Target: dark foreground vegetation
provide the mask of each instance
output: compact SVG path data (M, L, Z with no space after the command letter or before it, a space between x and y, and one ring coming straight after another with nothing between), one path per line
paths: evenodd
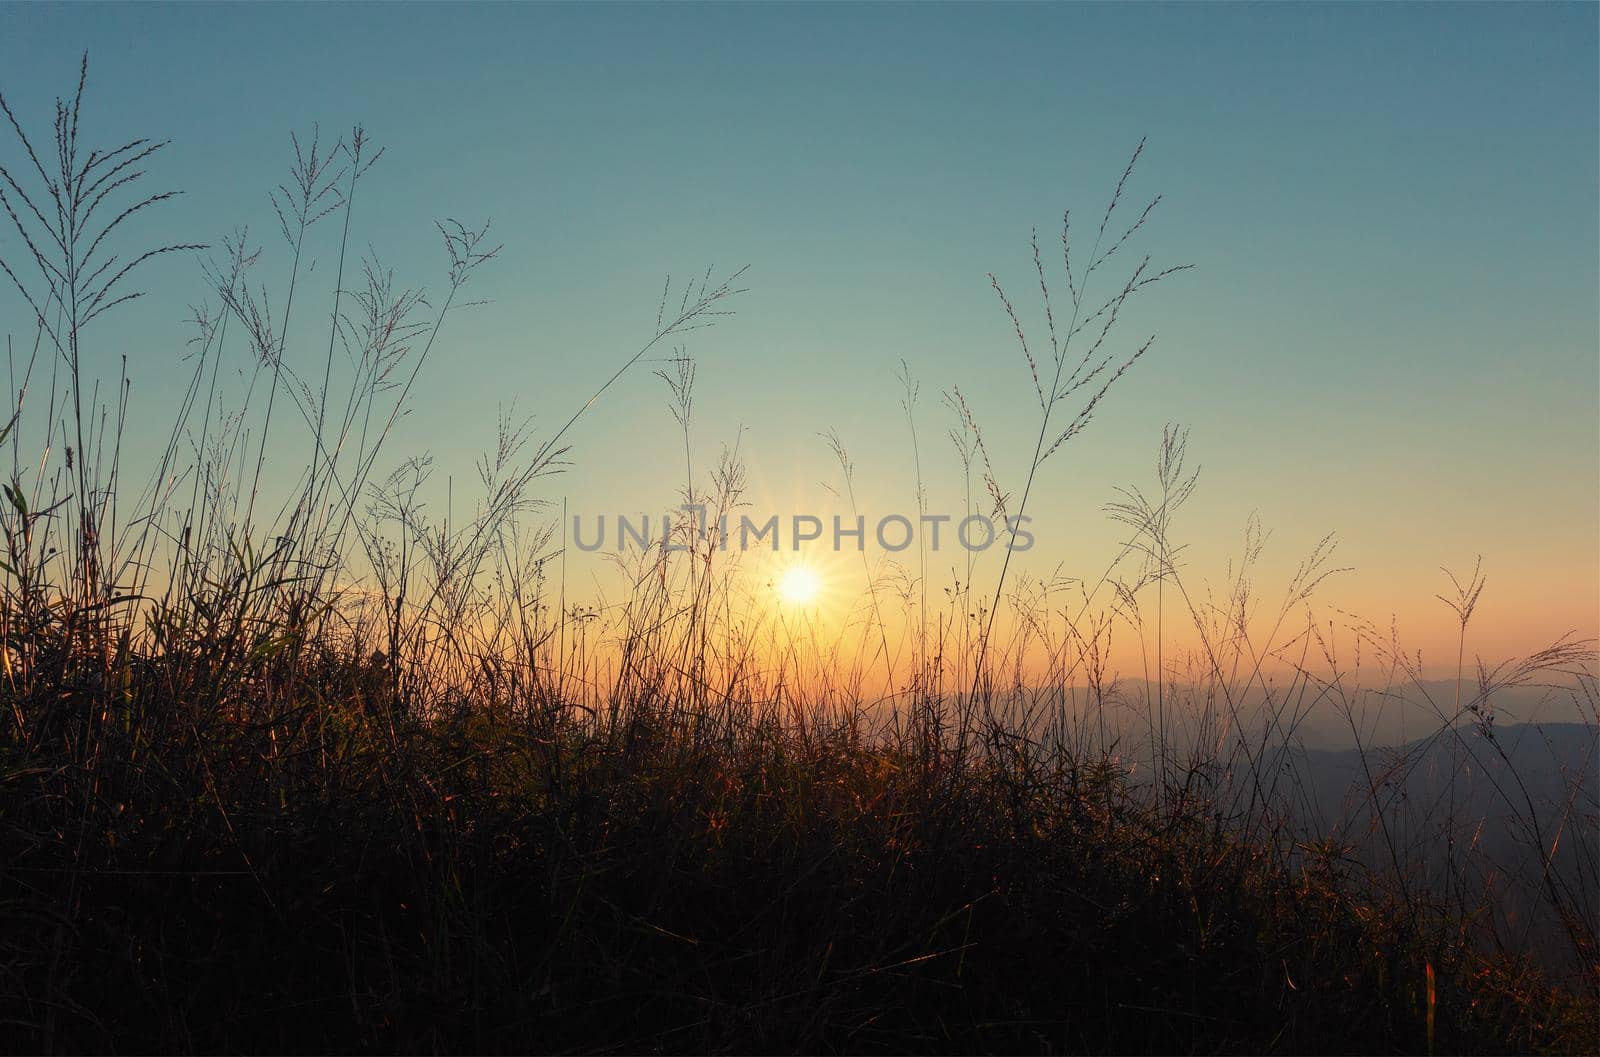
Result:
M602 734L585 736L532 714L499 724L475 708L434 724L410 723L359 691L362 667L330 658L301 672L293 697L256 692L222 703L202 673L154 663L114 698L70 689L70 672L39 702L30 748L9 742L3 764L0 888L0 998L10 1049L173 1051L435 1051L1442 1052L1587 1052L1597 1036L1593 1000L1550 985L1527 963L1461 943L1465 922L1445 904L1391 900L1329 848L1303 847L1291 866L1281 847L1238 840L1195 781L1158 811L1142 804L1108 766L1066 759L1031 765L997 739L979 756L869 750L838 730L788 734L762 723L699 724L680 710L636 702Z
M1111 512L1133 535L1074 616L1002 566L991 587L928 591L892 649L873 585L863 652L777 634L763 611L733 613L736 569L690 528L684 556L646 555L626 601L603 614L565 603L539 487L562 464L564 427L535 447L512 421L482 464L484 498L464 522L427 519L424 459L374 469L465 282L495 254L481 228L442 224L447 283L429 299L346 257L352 211L377 153L359 128L333 147L304 136L273 203L286 296L268 297L261 248L241 232L208 259L209 302L195 309L194 372L165 445L140 445L155 468L124 468L125 386L96 387L85 362L142 265L196 248L110 249L168 196L137 191L151 141L100 151L79 146L82 78L35 140L6 106L17 139L0 158L0 197L11 225L0 256L21 308L11 367L0 601L0 1048L13 1051L1589 1052L1597 1040L1592 786L1557 781L1550 816L1506 769L1494 802L1518 815L1534 893L1565 953L1541 970L1494 917L1497 878L1457 837L1476 825L1443 802L1438 827L1363 757L1362 797L1339 837L1322 838L1295 816L1299 785L1284 763L1309 706L1334 710L1362 743L1363 678L1293 625L1324 571L1325 546L1301 569L1264 637L1243 567L1227 598L1193 603L1168 527L1189 489L1177 432L1163 439L1156 497L1130 490ZM1033 369L1042 421L1027 486L999 488L972 411L952 394L967 491L1024 509L1033 472L1079 430L1149 341L1115 358L1101 352L1125 302L1170 270L1135 262L1122 286L1094 287L1156 203L1118 232L1119 185L1086 257L1062 235L1066 286ZM1508 763L1493 726L1498 693L1560 676L1596 702L1589 646L1564 639L1546 652L1457 681L1428 741ZM717 314L736 291L709 276L664 296L652 336L617 372ZM1155 649L1140 691L1122 691L1104 665L1111 626ZM704 491L686 465L685 498L736 509L742 471L726 457ZM1162 600L1202 647L1181 679L1163 654ZM665 372L688 458L693 365L680 354ZM1400 651L1357 629L1393 683L1421 682ZM332 231L318 275L337 274L324 304L308 293L312 245ZM1482 581L1474 575L1453 602L1464 636ZM1445 870L1431 871L1423 834L1442 835ZM875 679L894 688L892 708L862 688ZM915 386L903 403L915 444Z

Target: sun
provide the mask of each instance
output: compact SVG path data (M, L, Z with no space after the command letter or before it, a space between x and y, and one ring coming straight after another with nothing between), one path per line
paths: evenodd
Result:
M810 568L800 565L788 567L777 582L777 592L780 599L785 603L796 606L802 606L814 603L818 596L821 584L817 574Z

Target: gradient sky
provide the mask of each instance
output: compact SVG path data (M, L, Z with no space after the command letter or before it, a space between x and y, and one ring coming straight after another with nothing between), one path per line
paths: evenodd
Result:
M820 482L839 483L819 430L836 429L853 454L864 507L912 511L910 446L893 371L904 358L923 385L919 422L933 507L960 509L959 473L937 393L958 384L970 400L1010 487L1031 450L1032 383L985 275L995 271L1038 330L1029 230L1054 247L1062 209L1095 218L1139 137L1150 139L1130 196L1166 195L1142 242L1158 263L1195 264L1132 312L1123 342L1157 333L1153 350L1108 398L1091 429L1046 465L1036 499L1037 567L1097 576L1117 536L1100 511L1118 484L1147 484L1163 423L1188 425L1201 488L1178 522L1197 575L1218 578L1253 509L1273 532L1267 569L1282 574L1326 532L1338 533L1347 574L1327 594L1433 652L1447 640L1439 566L1468 567L1481 552L1490 578L1474 645L1490 656L1535 647L1564 631L1600 632L1600 363L1597 359L1597 8L1579 5L694 6L0 6L0 91L43 132L52 96L69 90L82 49L92 61L86 127L95 138L172 137L153 175L188 192L147 229L155 238L214 242L240 223L271 233L266 191L283 177L290 129L366 127L388 150L357 205L355 229L406 282L438 288L444 275L433 218L492 219L504 255L472 288L495 303L456 318L391 452L433 451L442 476L470 479L474 454L493 443L495 403L513 398L545 427L562 422L650 333L663 274L751 265L736 317L686 343L699 362L696 455L704 465L743 428L756 508L782 514L832 507ZM660 510L675 501L677 440L663 385L645 368L625 378L573 433L575 468L549 490L583 511ZM179 378L188 304L205 296L197 264L169 259L148 274L150 294L94 345L103 372L130 355L135 419L156 436ZM0 298L9 332L28 331L13 299Z

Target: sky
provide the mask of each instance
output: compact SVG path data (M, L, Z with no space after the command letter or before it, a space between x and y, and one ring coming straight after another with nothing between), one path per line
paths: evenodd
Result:
M914 454L895 371L903 360L919 383L918 448L932 510L962 510L963 482L939 393L959 386L980 424L1005 489L1020 488L1038 429L1032 382L988 273L1010 293L1032 338L1044 333L1029 232L1053 262L1063 209L1087 239L1136 144L1147 141L1121 210L1164 196L1120 263L1193 264L1130 306L1117 349L1157 340L1101 404L1091 425L1043 466L1031 502L1037 571L1096 577L1122 537L1102 511L1121 485L1149 488L1163 426L1185 425L1200 485L1174 524L1196 578L1220 580L1253 511L1272 533L1260 588L1269 597L1325 533L1341 541L1329 605L1362 613L1432 655L1453 651L1454 629L1436 594L1481 554L1489 580L1470 646L1491 658L1535 648L1564 632L1600 633L1600 225L1596 5L451 5L0 6L0 93L42 134L54 95L70 91L81 51L91 56L84 124L91 138L170 137L150 177L186 193L141 227L140 237L213 243L243 224L266 249L265 276L287 266L266 195L286 174L291 130L335 136L359 122L386 151L354 206L354 237L408 283L439 291L445 275L434 219L489 220L502 252L469 288L487 303L453 317L389 450L432 453L436 477L464 505L475 457L495 441L495 407L511 401L547 436L651 336L663 279L748 266L732 316L683 340L698 366L691 456L702 471L737 440L757 513L833 513L842 479L820 432L834 430L852 454L859 504L871 513L915 512ZM543 483L548 497L588 514L665 510L676 502L683 441L649 361L625 375L569 433L571 469ZM143 298L91 342L91 366L109 379L129 357L132 449L154 450L184 377L189 307L207 296L198 260L184 256L148 268ZM18 341L28 328L15 298L0 293L0 318ZM325 275L337 244L326 230L312 254Z

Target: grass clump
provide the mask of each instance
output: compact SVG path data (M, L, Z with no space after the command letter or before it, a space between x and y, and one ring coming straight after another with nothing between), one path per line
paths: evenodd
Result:
M670 716L635 703L612 731L564 729L547 738L473 718L381 728L358 697L242 724L135 723L116 733L96 789L47 750L8 751L4 782L6 1015L20 1048L175 1050L667 1050L1029 1052L1412 1052L1426 1049L1427 976L1437 977L1434 1047L1440 1052L1583 1051L1594 1013L1524 964L1452 942L1448 907L1393 902L1326 846L1291 859L1269 844L1246 842L1207 799L1175 796L1156 809L1104 762L932 758L854 746L846 730L797 737L769 727L702 739L671 731ZM170 718L186 706L165 698L147 704Z

